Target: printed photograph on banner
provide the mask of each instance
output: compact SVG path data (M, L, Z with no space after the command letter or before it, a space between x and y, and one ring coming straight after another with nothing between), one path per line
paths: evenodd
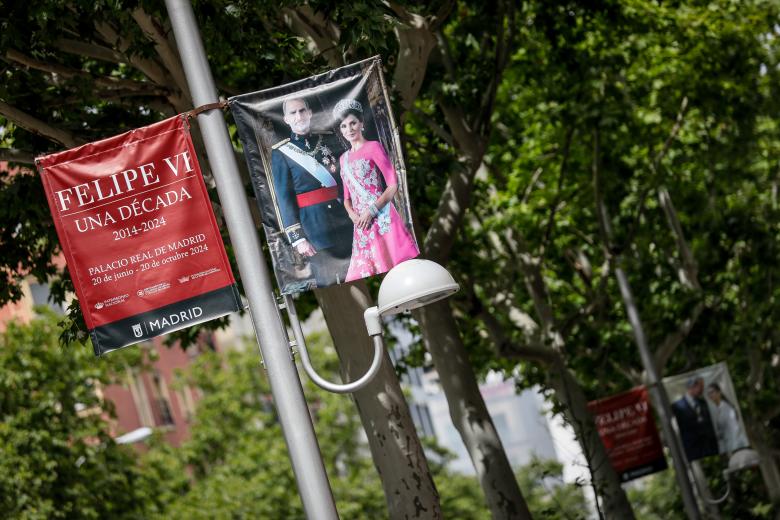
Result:
M749 443L737 399L727 365L723 362L700 369L666 378L662 381L670 398L672 410L676 419L684 449L689 460L695 460L717 454L726 454L749 447Z
M289 84L231 98L229 102L248 164L260 210L276 276L282 293L287 294L344 283L384 273L398 263L416 257L419 251L412 226L403 157L381 70L381 61L376 57Z

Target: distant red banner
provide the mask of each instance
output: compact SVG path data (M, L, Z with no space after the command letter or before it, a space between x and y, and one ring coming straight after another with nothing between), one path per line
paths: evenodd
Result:
M588 407L593 415L600 436L606 448L615 471L619 473L623 482L662 470L667 468L662 446L652 414L646 387L637 387L627 392L589 403Z
M240 309L240 300L211 207L184 115L100 141L39 158L37 162L62 248L97 355L217 317Z

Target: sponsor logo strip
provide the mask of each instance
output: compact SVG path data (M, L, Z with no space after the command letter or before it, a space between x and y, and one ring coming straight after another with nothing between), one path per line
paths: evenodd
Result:
M95 353L98 356L127 345L128 338L134 338L133 344L206 321L240 310L242 306L236 285L232 284L225 287L146 312L107 324L99 326L90 331Z

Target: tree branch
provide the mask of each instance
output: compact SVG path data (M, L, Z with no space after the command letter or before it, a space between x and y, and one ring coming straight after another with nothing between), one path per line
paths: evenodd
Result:
M21 127L31 132L58 142L67 147L74 147L85 142L73 134L54 127L45 122L10 105L0 100L0 114L19 125Z
M430 17L429 28L434 32L438 30L445 22L449 17L452 11L456 5L456 1L452 0L446 0L448 1L442 2L437 12Z
M344 58L338 50L338 46L340 31L335 25L331 23L320 13L316 12L308 5L304 5L294 8L282 8L283 19L292 30L309 41L311 49L324 56L330 65L336 67L344 65Z
M667 336L655 351L654 355L656 366L659 376L663 374L664 368L674 352L689 334L696 323L705 307L705 303L699 300L694 307L690 316L681 323L677 330Z
M32 151L22 150L14 148L0 148L0 162L10 162L34 165L35 155Z
M93 43L89 43L71 39L61 38L56 41L56 45L61 51L86 57L119 64L127 62L123 56L119 53L110 48Z
M592 163L591 165L595 207L600 235L604 252L607 259L611 257L613 248L612 243L612 233L611 226L609 222L601 188L600 153L600 133L598 127L593 129L592 144Z
M682 100L673 126L661 149L655 156L651 165L654 171L656 171L660 162L665 156L674 140L680 131L688 105L688 97L684 96Z
M144 33L154 44L157 52L163 64L171 75L179 89L187 98L191 99L191 96L185 75L178 52L164 31L154 19L141 8L137 8L131 13L134 19Z
M411 108L411 112L417 117L432 131L440 138L450 146L454 148L455 144L452 136L430 116L421 110L413 106Z
M385 4L401 23L396 26L395 31L399 44L398 59L394 74L394 84L401 96L403 109L408 110L412 107L422 85L426 73L431 51L437 46L437 38L434 33L444 22L454 6L454 1L444 2L435 15L426 17L410 12L396 1L386 1Z
M440 54L445 68L447 79L453 82L456 76L455 68L448 40L442 31L436 31L435 34L437 41Z
M638 385L643 384L643 374L630 367L626 367L610 358L609 363L616 372L622 374L624 378L630 382L634 385Z
M427 257L442 264L446 264L460 223L470 203L474 180L477 173L484 165L483 161L485 142L469 128L461 108L441 103L440 107L444 115L465 168L456 168L450 174L439 202L436 213L424 241L424 250Z
M423 249L427 258L431 259L441 264L446 264L449 258L459 226L469 205L473 188L473 182L478 168L456 168L451 174L447 181L433 220L423 242Z
M766 364L764 358L761 354L760 349L756 348L755 344L747 344L747 355L750 369L747 383L749 387L754 389L760 387L766 367Z
M393 1L383 1L382 3L392 12L399 21L405 24L413 26L416 22L415 18L423 18L418 15L414 13L410 13L405 7L397 2Z
M494 73L483 95L479 110L476 114L472 126L484 135L488 134L491 127L490 123L498 87L500 83L509 60L510 52L514 39L516 27L515 14L515 2L511 0L505 3L499 3L499 10L496 49L494 59ZM503 12L506 7L506 13Z
M767 411L761 415L761 421L766 423L774 419L780 415L780 403L766 410ZM778 455L780 455L780 451L778 451Z
M458 148L462 151L463 159L467 162L474 166L482 160L485 144L482 138L475 132L473 127L469 123L461 107L450 105L442 101L439 105L450 129L451 133Z
M487 309L476 293L472 282L467 279L464 288L467 292L469 304L469 313L477 316L481 319L498 355L510 359L521 359L548 364L554 363L557 357L555 352L536 339L530 338L521 327L517 327L522 333L527 342L522 344L512 340L494 314Z
M139 90L151 88L152 86L147 83L111 77L95 76L87 72L69 67L64 66L54 63L41 61L26 55L16 50L12 49L6 52L6 58L20 64L33 69L68 78L78 77L87 79L102 87L111 88L119 88Z
M519 267L523 274L526 287L528 292L531 297L545 337L551 338L554 349L558 352L563 346L563 339L558 330L552 308L549 301L549 293L541 271L541 260L532 255L523 237L515 234L514 230L508 229L502 237L504 246L515 255L518 260Z
M521 204L525 204L527 203L534 188L539 178L543 172L544 168L540 166L534 171L530 180L523 193L521 200Z
M137 109L139 102L129 98L146 97L158 98L159 101L165 101L170 91L153 85L149 83L147 91L142 91L131 89L113 89L101 92L99 97L103 101L114 101L119 104L128 106L132 108ZM79 105L83 103L83 99L78 96L71 96L57 101L55 106L70 105ZM173 115L170 109L170 105L166 104L168 108L158 110L164 113L169 113ZM148 105L150 108L153 104L150 99Z
M556 214L562 193L565 175L566 175L570 153L570 149L575 127L572 125L566 132L563 149L563 154L560 167L555 198L552 204L547 224L543 242L543 248L545 249L551 238L552 230L554 222L554 218Z
M159 86L166 87L170 87L175 84L172 78L168 75L163 67L154 60L141 57L137 55L132 55L127 57L126 62L147 76L151 81ZM116 29L106 22L95 22L96 29L100 35L106 42L115 47L124 55L130 47L130 43L121 37ZM184 97L181 92L177 90L170 93L167 98L177 112L184 112L192 108L192 100Z
M549 349L538 344L521 344L517 342L508 341L498 344L500 348L500 354L507 359L515 359L532 361L546 365L555 365L560 357L556 352Z
M675 122L670 132L661 149L650 162L650 169L654 177L658 179L658 168L661 161L668 151L672 143L681 129L685 113L687 112L688 98L684 96L677 114ZM632 238L639 226L640 220L644 212L646 200L651 190L651 185L647 185L642 190L638 199L637 210L627 236ZM648 155L652 155L652 146L649 146Z
M410 20L403 25L399 24L394 28L399 44L398 59L393 78L395 87L400 94L404 110L409 110L417 97L425 76L431 51L436 45L436 38L427 26L426 18L416 14L409 14Z
M658 196L659 202L666 216L667 221L674 237L682 263L680 275L681 282L688 288L697 292L701 290L701 286L698 279L698 265L686 240L678 217L671 198L666 188L662 186L658 190Z

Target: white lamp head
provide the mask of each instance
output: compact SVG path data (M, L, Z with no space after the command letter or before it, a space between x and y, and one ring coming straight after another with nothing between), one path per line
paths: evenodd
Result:
M744 448L736 451L730 456L728 467L725 473L733 473L741 470L758 466L760 463L760 457L757 451L749 448Z
M153 434L153 430L148 427L141 427L125 434L114 439L117 444L130 444L142 441L148 438Z
M450 296L459 290L459 286L448 271L440 265L430 260L416 259L411 259L398 264L388 272L380 286L377 304L379 315L391 315L417 308Z

